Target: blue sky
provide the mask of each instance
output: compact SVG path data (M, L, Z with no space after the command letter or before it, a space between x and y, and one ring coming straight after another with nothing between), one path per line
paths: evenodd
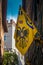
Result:
M16 23L16 21L18 15L19 5L22 5L22 0L8 0L7 7L7 20L14 19Z

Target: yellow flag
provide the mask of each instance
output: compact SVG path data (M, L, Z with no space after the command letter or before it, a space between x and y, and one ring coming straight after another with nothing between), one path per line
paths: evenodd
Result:
M30 19L26 16L25 15L22 10L21 8L19 15L18 16L16 28L15 35L14 34L16 43L15 44L17 48L21 53L23 55L26 53L34 39L36 32L37 34L37 30L36 27L32 24L34 23L30 22Z

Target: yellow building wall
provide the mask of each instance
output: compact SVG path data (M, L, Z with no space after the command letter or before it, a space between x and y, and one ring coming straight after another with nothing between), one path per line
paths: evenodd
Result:
M1 54L3 57L4 49L4 34L3 25L1 28Z
M1 7L1 1L0 3L0 40L1 38L1 30L2 22L2 18Z
M4 45L4 29L2 23L2 2L0 2L0 41L1 39L0 48L0 52L2 53L0 53L3 57Z

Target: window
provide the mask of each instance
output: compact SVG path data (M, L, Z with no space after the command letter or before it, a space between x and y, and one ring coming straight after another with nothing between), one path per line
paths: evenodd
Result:
M6 34L4 37L4 40L6 40Z
M37 21L37 0L34 0L34 20Z

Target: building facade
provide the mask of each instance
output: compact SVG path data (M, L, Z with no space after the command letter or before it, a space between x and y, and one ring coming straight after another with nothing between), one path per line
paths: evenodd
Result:
M40 37L41 39L40 41L43 40L43 12L42 12L43 11L43 0L22 0L22 6L26 13L27 13L27 16L29 16L32 21L35 25L40 33L40 35L39 36L42 36ZM43 62L42 62L43 59L41 58L41 54L43 56L43 52L41 53L43 47L43 44L42 44L41 50L38 50L38 49L41 45L39 45L39 47L38 46L36 46L36 43L42 43L36 40L36 41L33 41L33 42L28 50L28 51L24 57L25 57L25 62L27 57L28 58L28 62L27 63L30 62L32 65L40 65L40 63L42 63L42 65L43 65ZM41 60L39 58L41 58ZM38 54L37 53L38 52ZM37 35L38 36L38 35ZM36 41L37 41L37 42ZM42 42L43 43L43 42ZM37 57L37 58L36 58Z
M42 13L43 9L43 0L30 0L32 1L28 0L30 1L26 0L23 0L22 3L23 8L32 21L33 23L34 21L34 23L38 29L38 30L42 35L43 31L43 11Z
M10 23L7 23L8 29L8 33L5 33L4 37L5 43L5 47L8 51L8 49L11 50L9 49L14 50L15 49L15 45L14 34L16 24L15 23L13 20L10 20Z
M5 15L3 14L4 12L3 11L6 11L6 9L3 8L4 5L6 6L7 4L5 5L4 2L2 0L0 0L0 65L2 61L2 58L3 58L3 53L4 53L4 32L7 32L8 30L7 29L6 17L5 16L7 14L5 13ZM5 20L4 17L5 17ZM5 0L4 1L5 1ZM3 10L3 11L2 10Z

